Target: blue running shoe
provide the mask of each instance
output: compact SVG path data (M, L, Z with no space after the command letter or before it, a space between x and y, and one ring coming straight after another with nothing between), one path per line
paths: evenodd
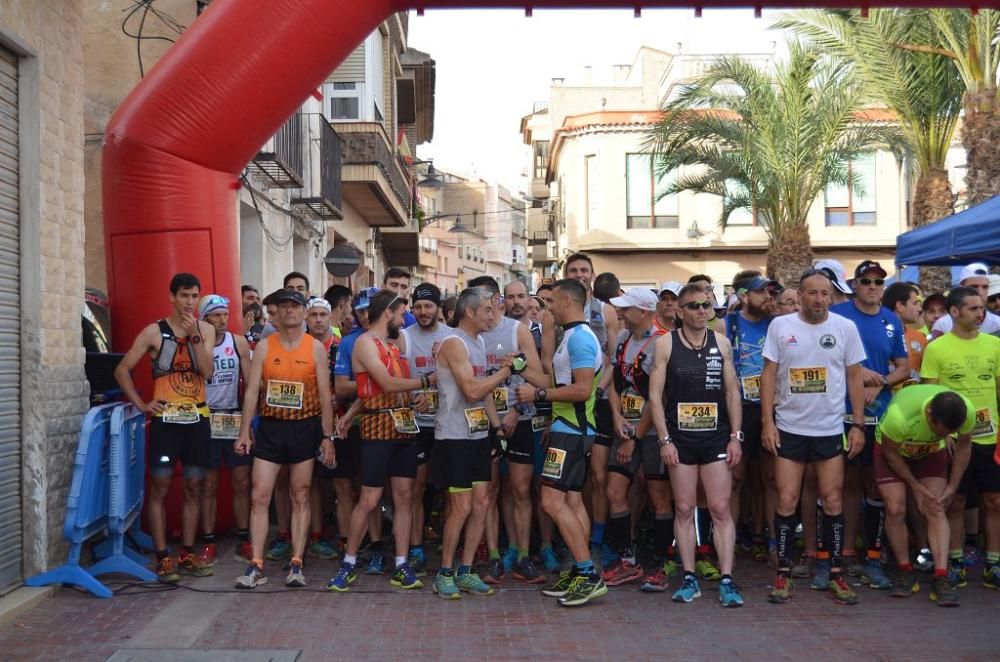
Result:
M731 579L721 581L719 588L720 600L723 607L728 608L740 607L745 604L739 588Z
M513 568L517 565L519 554L517 548L513 547L509 547L507 550L502 556L503 567L505 572L511 572Z
M828 590L828 586L831 566L829 559L821 559L816 562L815 573L810 586L813 590L822 591Z
M418 589L423 587L423 583L417 577L414 571L407 563L402 563L396 570L390 581L391 585L404 589Z
M540 557L546 572L553 573L560 571L561 567L561 563L558 557L555 553L552 547L544 547L540 553Z
M492 596L495 590L486 583L475 573L470 572L468 573L459 574L454 578L455 583L459 589L475 595L486 596Z
M455 582L455 577L452 575L445 575L440 573L435 576L433 587L433 592L441 598L449 600L457 600L461 598L460 590Z
M283 560L291 557L291 544L289 540L278 535L272 542L266 551L265 556L267 560Z
M962 562L960 560L957 562L950 562L948 566L948 571L947 578L950 585L954 588L961 588L967 586L966 574L966 570Z
M872 559L867 561L861 581L873 589L888 589L892 587L892 582L885 573L881 565L880 561Z
M697 579L694 575L686 574L680 588L673 594L672 599L675 602L691 603L696 598L701 597L700 587Z
M384 573L385 567L384 557L382 552L373 552L365 572L370 575L380 575Z
M345 561L341 565L338 573L331 578L327 585L327 590L338 592L347 592L351 584L355 582L357 578L354 565Z

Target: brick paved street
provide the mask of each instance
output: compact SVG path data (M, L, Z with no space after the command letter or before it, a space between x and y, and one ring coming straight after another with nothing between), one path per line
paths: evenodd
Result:
M801 583L793 602L781 607L765 602L770 575L762 565L741 560L737 573L748 605L739 610L723 610L717 601L716 584L702 583L704 597L687 606L672 603L668 594L642 594L634 587L616 587L598 603L579 609L564 609L532 588L521 587L509 579L497 596L444 603L427 589L404 593L391 588L387 577L361 576L349 595L329 594L323 589L337 562L307 561L308 588L291 591L281 585L284 574L275 563L267 567L273 585L247 593L232 591L232 581L243 568L232 560L231 545L224 546L213 578L185 578L182 586L221 592L205 593L176 588L121 595L102 601L66 588L0 631L0 660L104 660L120 649L159 649L170 659L181 659L203 649L302 650L301 660L352 659L603 659L636 660L668 657L680 659L741 659L964 660L997 660L996 611L1000 594L983 589L971 574L960 609L941 609L929 602L927 581L915 597L898 601L860 586L861 605L841 608Z

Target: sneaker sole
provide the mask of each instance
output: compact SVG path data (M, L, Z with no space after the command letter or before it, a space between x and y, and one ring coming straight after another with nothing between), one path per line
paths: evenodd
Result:
M602 577L602 579L606 586L618 586L637 581L642 579L642 573L640 572L630 576L613 578L609 580Z
M720 602L723 608L738 608L743 606L745 604L742 602L734 601L724 602L720 597Z
M473 595L484 597L489 597L495 595L495 591L491 589L487 592L481 592L463 588L459 587L460 592L464 592Z
M701 592L699 591L694 594L693 593L689 600L683 597L675 596L672 599L673 602L682 603L689 603L693 602L693 600L701 597Z
M561 598L566 595L567 591L560 591L546 590L544 589L540 591L543 596L554 598Z
M249 585L237 583L235 584L235 588L241 590L251 590L257 587L268 583L266 577L261 579L260 579L253 585Z
M602 586L586 596L586 597L576 600L570 601L566 601L563 597L559 601L559 605L566 607L575 607L584 605L593 600L607 594L608 590L606 586Z
M640 586L640 590L643 592L658 593L668 591L668 585L659 586L661 585L649 584L645 583Z
M328 591L339 592L343 593L348 591L350 587L356 580L356 576L353 578L348 579L347 586L345 587L340 587L332 586L328 584L327 589Z
M304 579L302 580L286 580L285 586L291 588L296 588L305 587L306 583Z
M793 595L791 593L787 596L781 597L768 594L768 602L774 604L784 604L788 602L792 599Z
M447 595L440 593L436 588L432 591L435 595L442 599L451 601L452 600L460 600L462 596L458 593Z
M419 589L423 587L423 583L419 581L419 580L410 585L405 585L400 582L390 580L390 584L395 587L405 590Z
M919 584L915 584L912 588L905 592L901 591L894 590L889 593L889 597L898 598L905 598L910 597L914 594L918 593L920 589ZM931 599L934 600L933 596Z
M853 606L857 605L860 601L856 597L849 599L841 598L832 593L830 593L828 597L833 600L835 604L846 606Z
M960 602L949 600L941 601L935 593L931 593L930 598L931 601L935 602L938 606L947 608L960 606Z

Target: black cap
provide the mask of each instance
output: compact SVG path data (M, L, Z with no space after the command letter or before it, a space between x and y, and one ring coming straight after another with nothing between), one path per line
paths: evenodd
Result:
M855 279L863 277L873 271L877 271L881 273L883 278L887 276L888 272L881 266L879 262L872 260L865 260L859 264L855 270Z
M305 296L297 290L289 289L282 289L274 292L267 297L271 301L268 303L278 304L289 301L305 307L307 302Z
M439 306L441 305L441 290L434 284L425 282L418 285L413 289L412 301L415 302L423 300L429 301Z

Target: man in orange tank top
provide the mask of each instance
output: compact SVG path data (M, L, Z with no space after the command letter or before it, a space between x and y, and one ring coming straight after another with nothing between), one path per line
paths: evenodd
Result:
M302 571L302 562L310 521L310 490L317 450L324 465L335 465L335 454L332 440L333 420L328 359L322 343L306 333L304 326L306 300L302 293L291 289L284 289L270 295L277 308L276 320L278 332L261 341L255 350L245 394L240 434L235 446L238 453L246 454L252 451L255 459L252 470L251 541L253 559L242 576L236 580L236 588L250 589L267 582L263 561L268 528L269 507L277 476L283 465L289 465L289 488L292 506L291 526L292 558L285 586L298 587L306 584ZM260 412L255 441L250 438L251 421Z
M393 526L395 550L395 571L391 580L391 585L405 589L422 588L422 583L407 563L412 515L411 495L417 468L416 436L418 429L409 392L427 387L433 381L431 377L409 378L408 364L400 355L398 348L389 342L399 338L407 301L390 290L381 290L371 298L368 309L369 329L356 340L352 355L352 365L357 381L358 400L341 420L338 431L345 435L354 411L361 411L361 494L351 516L347 546L340 570L328 583L328 590L345 592L356 579L357 554L368 525L369 516L379 505L387 478L391 483L394 509ZM426 404L421 396L417 405L423 408Z
M157 573L160 581L175 582L179 579L174 559L167 554L165 503L176 462L180 461L184 469L184 503L182 519L182 551L176 560L181 569L197 576L212 575L211 568L202 564L193 552L204 476L208 466L211 431L204 383L213 376L214 368L212 349L215 344L215 329L209 323L197 321L195 314L200 294L200 282L193 274L179 273L170 282L170 298L173 310L169 316L144 328L115 370L115 377L127 399L142 411L151 415L149 447L150 490L147 496L147 513L157 558ZM131 373L140 360L147 355L152 359L154 390L153 398L147 402L137 391Z

